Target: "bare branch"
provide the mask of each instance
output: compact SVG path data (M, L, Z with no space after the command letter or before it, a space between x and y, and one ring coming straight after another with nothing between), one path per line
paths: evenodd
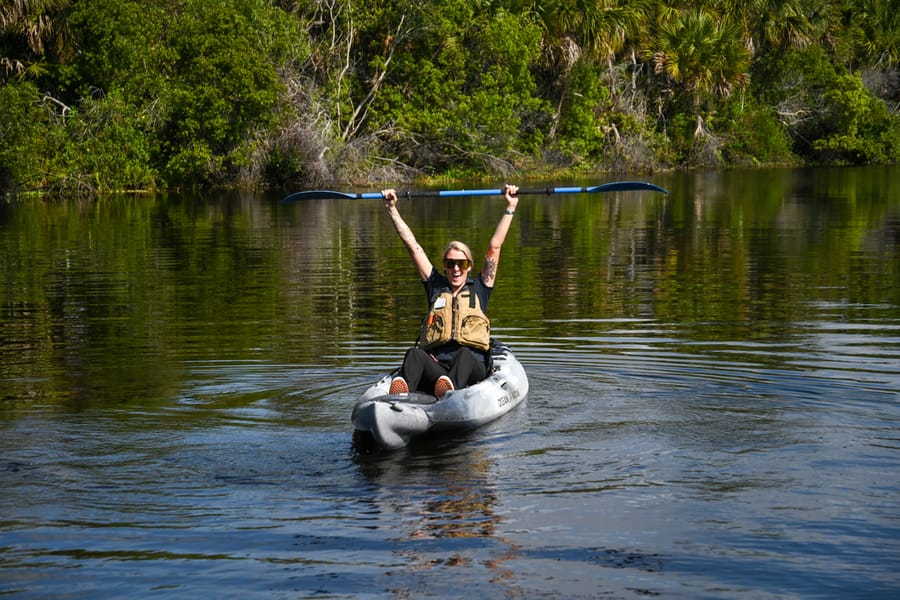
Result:
M388 47L388 52L384 62L383 69L375 74L369 91L364 99L357 105L342 134L342 139L346 140L351 136L356 135L364 122L369 106L381 87L389 69L390 64L400 40L405 37L402 33L403 27L406 17L405 13L401 18L396 29L395 35L391 38Z

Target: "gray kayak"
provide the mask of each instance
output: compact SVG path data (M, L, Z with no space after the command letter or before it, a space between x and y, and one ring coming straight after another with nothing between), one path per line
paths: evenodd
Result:
M353 407L351 420L356 432L370 432L378 446L385 449L397 449L407 446L414 438L444 432L471 429L490 422L509 412L524 400L529 386L525 370L508 347L495 341L492 347L492 373L484 380L472 386L450 391L440 400L432 395L417 392L391 395L389 389L393 373L386 376L366 390Z

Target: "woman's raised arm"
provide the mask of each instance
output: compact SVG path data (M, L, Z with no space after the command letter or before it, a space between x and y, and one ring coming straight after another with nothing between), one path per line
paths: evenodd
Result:
M518 202L518 186L506 184L504 189L504 193L507 204L507 208L501 218L490 241L483 265L481 274L484 282L488 287L493 287L497 275L497 271L501 249L511 225Z
M397 208L398 197L394 189L382 190L382 196L384 200L384 205L399 237L406 247L423 281L428 279L434 267L423 249L418 243L412 231L400 214Z

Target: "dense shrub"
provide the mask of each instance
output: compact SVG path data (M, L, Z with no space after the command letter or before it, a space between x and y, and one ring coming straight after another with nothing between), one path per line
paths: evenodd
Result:
M34 84L27 82L17 82L0 86L0 113L2 120L0 127L0 189L33 188L40 187L48 170L49 158L52 154L47 133L52 127L47 109L42 104L41 95Z
M847 163L893 162L900 159L900 124L896 114L890 114L884 102L866 89L859 75L851 73L829 59L823 48L813 47L806 50L790 52L782 56L774 56L760 65L759 72L762 83L758 85L761 100L777 114L794 140L793 151L814 162Z

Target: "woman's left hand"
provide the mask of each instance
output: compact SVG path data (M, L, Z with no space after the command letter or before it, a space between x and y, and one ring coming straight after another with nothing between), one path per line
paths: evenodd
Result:
M507 204L507 210L515 210L517 206L519 199L517 195L518 191L518 186L510 184L506 184L504 189L504 193Z

